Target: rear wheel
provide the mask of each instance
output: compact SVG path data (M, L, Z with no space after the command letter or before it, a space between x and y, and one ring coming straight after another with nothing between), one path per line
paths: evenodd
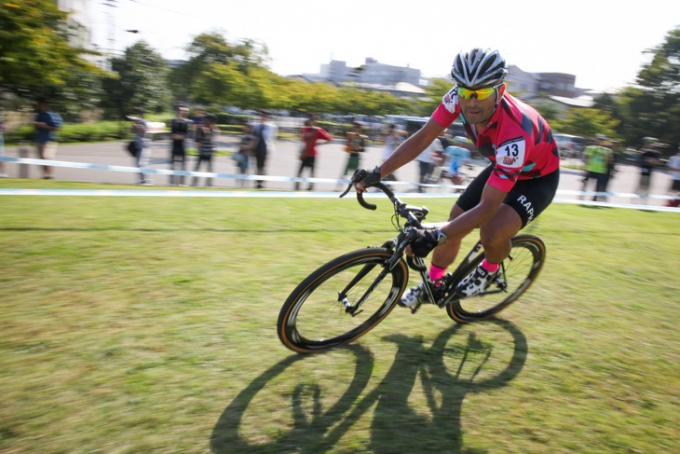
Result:
M288 348L299 353L312 353L348 343L358 338L370 330L386 317L396 305L408 282L408 267L402 259L390 271L383 263L392 256L392 252L385 248L368 248L349 253L335 259L319 268L298 285L285 302L281 310L277 325L277 329L280 340Z
M488 318L496 314L508 306L524 293L537 277L543 265L546 254L545 245L541 239L532 235L520 235L512 238L512 248L508 257L503 262L497 278L491 283L487 290L475 296L454 301L446 306L447 314L453 319L461 323L467 323ZM485 257L482 253L472 261L468 269L462 276L466 276L473 272Z

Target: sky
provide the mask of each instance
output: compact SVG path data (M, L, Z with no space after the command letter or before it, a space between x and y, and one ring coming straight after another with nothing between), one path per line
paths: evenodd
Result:
M344 61L350 66L360 66L368 56L382 63L420 69L422 77L446 77L456 53L476 47L498 49L507 62L527 72L558 72L576 75L576 87L598 90L614 89L633 84L639 70L650 57L643 52L663 43L668 32L680 26L680 0L624 0L488 0L484 2L464 2L457 0L160 0L94 0L89 2L89 15L93 25L93 39L99 47L121 50L142 38L164 57L170 59L187 59L185 49L194 37L204 32L219 31L230 43L249 38L267 46L272 71L281 75L316 73L332 59ZM125 30L139 30L136 35Z

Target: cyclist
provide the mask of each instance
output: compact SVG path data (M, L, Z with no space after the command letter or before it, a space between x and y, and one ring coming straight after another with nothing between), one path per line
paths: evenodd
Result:
M447 267L455 260L462 238L478 227L486 258L474 272L463 280L456 290L461 295L472 296L485 289L497 274L500 264L508 255L511 249L511 238L543 211L552 201L559 182L559 153L549 125L535 110L507 93L504 80L507 73L505 61L497 51L475 48L466 53L461 52L456 56L450 73L456 85L444 95L441 103L424 126L400 146L382 165L367 173L365 178L355 184L357 190L362 191L413 159L459 117L462 121L467 135L490 163L470 184L452 208L448 223L440 229L418 229L406 252L424 257L435 249L428 275L436 293ZM404 293L400 305L410 307L428 301L422 284Z

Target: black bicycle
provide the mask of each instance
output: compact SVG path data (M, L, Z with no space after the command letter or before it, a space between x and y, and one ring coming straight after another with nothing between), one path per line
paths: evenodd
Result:
M430 282L424 260L406 255L405 250L416 228L432 227L436 224L422 224L430 210L425 207L410 206L400 201L390 189L380 182L376 186L392 201L395 212L393 220L399 234L379 247L370 247L347 253L325 264L312 273L295 288L281 308L277 326L278 337L285 346L298 353L318 352L354 341L380 323L396 306L408 284L410 268L419 273L430 301L445 309L450 318L459 323L467 323L488 318L503 310L525 292L540 272L546 256L545 245L541 239L533 235L518 235L512 239L512 248L508 257L501 263L498 275L485 291L472 297L465 297L454 291L458 284L475 269L485 257L481 242L477 243L453 272L445 276L440 287L436 289ZM348 193L355 181L361 181L366 174L359 170L341 198ZM362 194L357 192L358 202L367 209L375 210L376 206L365 201ZM420 307L414 307L410 309L414 314Z

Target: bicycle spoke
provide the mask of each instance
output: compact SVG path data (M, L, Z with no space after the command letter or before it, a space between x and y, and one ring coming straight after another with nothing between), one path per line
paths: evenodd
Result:
M544 256L544 245L538 238L530 235L523 235L513 239L513 247L508 257L503 261L498 275L485 291L473 297L462 299L455 302L446 310L450 317L460 322L467 322L488 317L498 312L516 300L531 284L540 270ZM481 261L483 257L478 257L470 266L468 273L472 271Z

